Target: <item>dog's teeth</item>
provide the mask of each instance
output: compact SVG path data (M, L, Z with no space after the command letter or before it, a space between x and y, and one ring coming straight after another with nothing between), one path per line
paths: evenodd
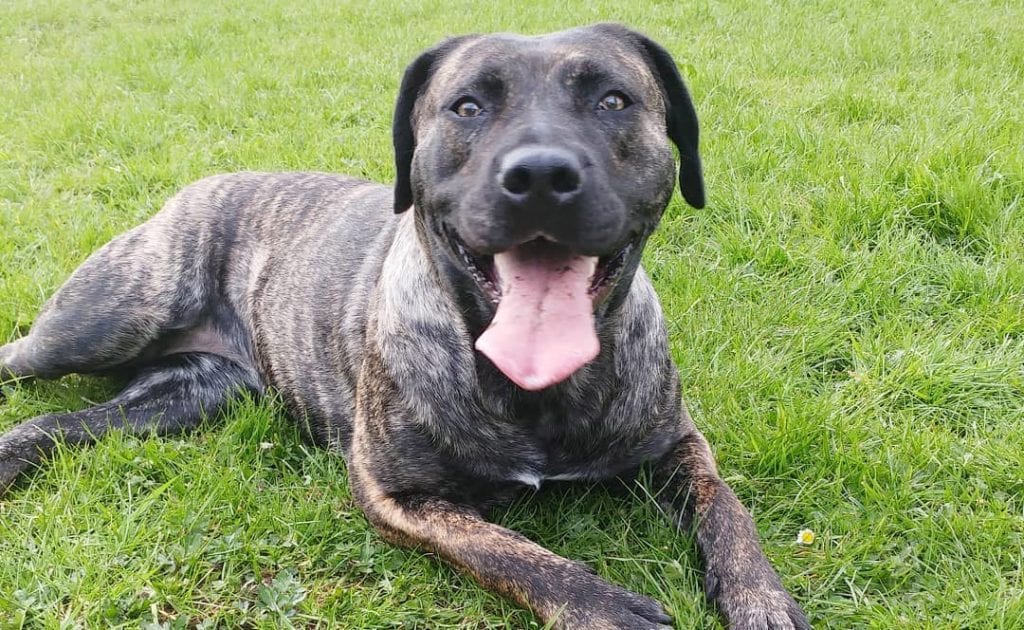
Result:
M500 293L496 285L484 271L481 267L479 259L468 251L458 239L452 237L450 241L459 256L463 261L472 278L488 294L488 298L492 303L497 304L500 299Z

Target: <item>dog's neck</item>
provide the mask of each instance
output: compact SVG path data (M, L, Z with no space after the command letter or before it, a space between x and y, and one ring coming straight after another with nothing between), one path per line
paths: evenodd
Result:
M473 346L478 335L486 328L493 311L486 309L474 285L460 285L459 275L444 267L445 259L411 215L402 217L383 265L367 326L369 341L393 374L402 396L422 427L442 449L451 449L451 455L476 453L489 469L543 470L545 447L535 445L535 450L495 453L495 445L521 443L524 423L553 422L546 430L557 443L583 442L595 430L614 432L610 424L618 421L608 415L617 392L629 392L630 409L669 409L664 396L674 396L666 384L664 367L669 360L664 319L651 283L637 263L631 261L620 284L609 297L597 326L601 348L598 357L558 384L532 393L517 387Z

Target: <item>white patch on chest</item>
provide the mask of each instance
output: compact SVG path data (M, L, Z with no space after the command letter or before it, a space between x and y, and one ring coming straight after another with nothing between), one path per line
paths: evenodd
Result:
M543 478L535 473L531 472L520 472L513 475L512 480L532 487L536 489L540 488Z
M588 477L585 474L576 472L562 473L556 475L544 476L528 471L523 471L513 475L512 480L532 487L536 489L540 488L543 481L551 480L552 481L569 481L585 479Z
M570 472L568 473L562 473L557 475L547 476L544 477L545 480L560 481L570 481L588 479L586 474L578 472Z

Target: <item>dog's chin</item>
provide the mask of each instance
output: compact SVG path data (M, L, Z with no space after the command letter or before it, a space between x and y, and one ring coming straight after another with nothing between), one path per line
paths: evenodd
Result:
M445 239L451 251L463 269L473 280L484 297L493 305L498 305L502 297L503 278L495 262L495 256L514 252L521 257L554 260L565 260L575 256L569 247L542 237L537 237L514 246L497 254L485 254L474 250L460 237L455 229L445 225L443 229ZM620 279L630 255L639 243L639 237L635 237L611 252L596 257L587 292L591 299L595 310L605 301Z

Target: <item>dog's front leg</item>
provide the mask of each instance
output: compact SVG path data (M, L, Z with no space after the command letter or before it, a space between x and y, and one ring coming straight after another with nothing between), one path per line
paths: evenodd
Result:
M376 529L390 542L407 547L417 547L437 554L459 569L471 575L484 587L533 610L540 619L556 628L601 630L622 629L666 629L671 621L658 602L606 582L584 565L564 558L510 530L486 521L476 509L424 494L387 492L360 459L360 444L356 444L349 465L350 480L356 500Z
M710 601L714 602L733 630L768 630L809 629L810 625L802 611L785 589L760 547L754 521L733 492L719 476L708 443L686 416L684 424L690 431L657 465L654 480L659 501L669 509L680 528L693 528L705 571L705 590Z

